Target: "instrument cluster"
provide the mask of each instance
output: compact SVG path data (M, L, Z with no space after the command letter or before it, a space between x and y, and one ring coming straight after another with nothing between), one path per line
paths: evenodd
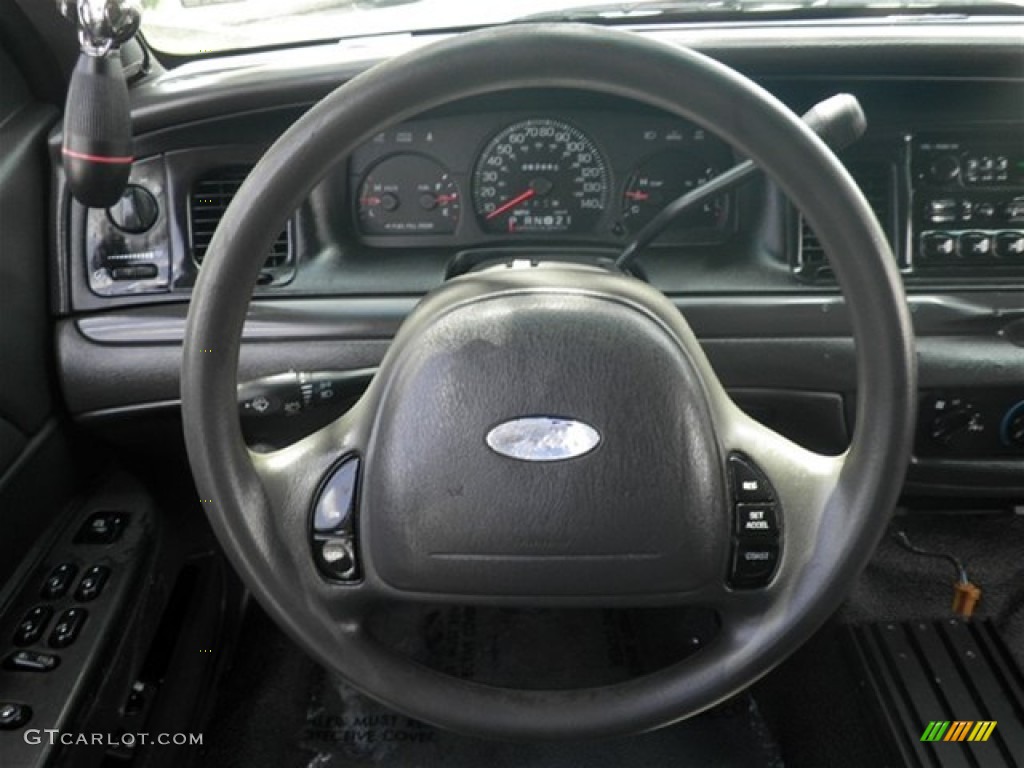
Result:
M735 161L727 144L700 128L670 116L595 110L566 110L555 113L500 112L421 119L380 133L354 153L348 169L353 222L361 240L375 247L466 246L499 242L556 241L612 244L624 242L653 218L665 205L730 167ZM663 244L706 244L723 242L735 228L735 205L727 194L683 215L658 241Z

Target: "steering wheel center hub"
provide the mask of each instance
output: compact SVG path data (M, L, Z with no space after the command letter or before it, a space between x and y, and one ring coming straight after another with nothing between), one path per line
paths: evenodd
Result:
M380 374L382 388L367 457L362 510L366 540L378 575L396 589L454 594L585 596L687 592L723 575L728 533L723 480L710 409L685 342L658 320L658 309L613 292L626 279L579 267L514 270L503 268L464 278L440 290L407 325ZM650 302L669 302L651 289Z

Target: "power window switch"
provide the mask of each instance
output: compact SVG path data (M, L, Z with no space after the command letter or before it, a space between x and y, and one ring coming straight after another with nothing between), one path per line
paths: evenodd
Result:
M53 613L53 608L45 604L32 608L23 618L16 630L13 640L14 644L20 646L27 646L39 642Z
M49 574L42 588L41 595L44 599L51 600L55 600L64 596L68 591L77 572L77 567L71 563L63 563L56 566Z
M80 602L88 602L96 599L102 592L110 574L110 569L105 566L94 565L85 571L79 584L75 592L75 599Z
M65 611L59 616L49 637L49 645L53 648L63 648L69 646L76 640L87 617L87 612L80 608L73 608Z

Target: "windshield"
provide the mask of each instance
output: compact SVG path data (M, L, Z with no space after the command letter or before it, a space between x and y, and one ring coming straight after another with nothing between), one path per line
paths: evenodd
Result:
M642 0L631 2L596 2L592 0L516 0L515 4L468 0L143 0L143 29L149 42L160 51L186 56L310 41L324 41L378 34L426 32L431 30L467 28L525 20L567 20L617 23L665 22L685 18L734 16L744 14L809 16L850 15L851 11L900 15L961 10L1020 10L1021 0Z

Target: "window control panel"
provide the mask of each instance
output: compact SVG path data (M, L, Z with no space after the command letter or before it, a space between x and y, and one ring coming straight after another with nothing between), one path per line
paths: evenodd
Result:
M17 626L12 639L14 645L20 647L34 646L41 643L50 622L59 607L48 603L33 606L23 617ZM65 608L60 614L47 641L51 648L66 648L76 641L87 616L87 611L77 606ZM67 598L79 568L78 564L68 561L54 566L40 588L40 596L52 602L57 602ZM95 564L85 569L71 597L75 603L92 602L100 597L111 576L111 568L105 565ZM48 671L58 665L47 660L31 660L26 654L18 653L5 658L3 668L11 670L36 671ZM91 527L91 522L87 521L82 530ZM44 657L48 654L36 654Z
M40 766L54 764L59 746L24 738L29 729L65 731L86 725L115 724L109 715L117 713L129 681L138 674L147 657L123 654L123 648L132 647L130 632L145 637L158 631L160 605L133 601L136 596L150 595L153 574L162 572L153 555L157 528L153 500L132 476L116 470L99 480L88 496L47 512L52 515L53 537L47 548L28 551L10 581L0 625L0 766ZM146 616L137 627L126 628L123 619L130 605L142 605Z
M733 500L734 534L729 580L731 586L738 589L760 588L768 585L774 576L780 557L781 509L775 492L764 473L749 459L734 453L728 460L728 471Z

